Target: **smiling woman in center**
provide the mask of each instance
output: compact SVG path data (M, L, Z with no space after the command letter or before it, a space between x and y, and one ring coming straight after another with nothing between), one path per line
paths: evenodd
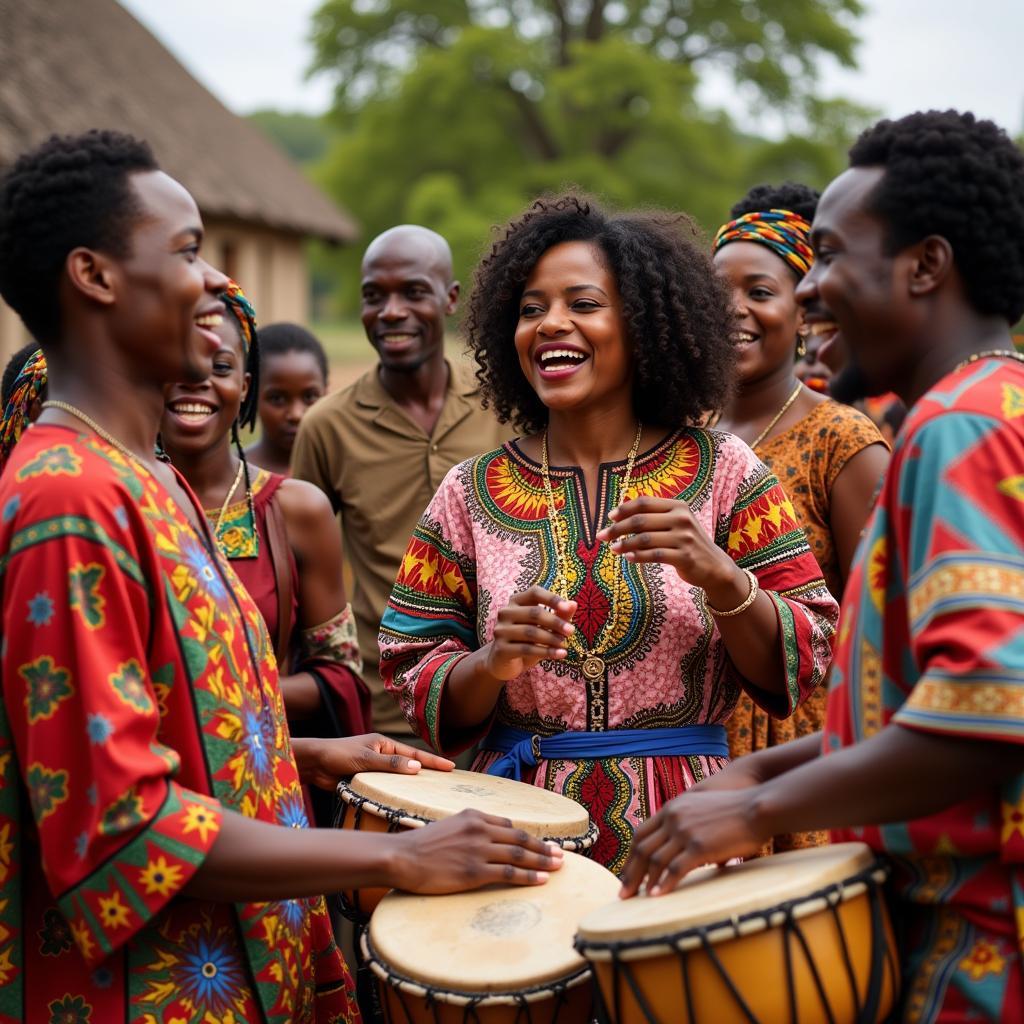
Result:
M723 724L743 690L774 715L787 716L820 681L828 664L837 611L783 489L745 444L729 434L687 426L723 402L732 373L730 299L684 216L607 213L583 196L540 200L508 227L478 269L466 327L483 392L501 420L517 425L521 438L457 466L447 475L413 535L381 627L382 677L399 698L410 723L439 750L458 751L480 741L476 769L523 779L580 800L602 830L594 856L615 871L624 864L636 827L667 800L725 765L728 753Z

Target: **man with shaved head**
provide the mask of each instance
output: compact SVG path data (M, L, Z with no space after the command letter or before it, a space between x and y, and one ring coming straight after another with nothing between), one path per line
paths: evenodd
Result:
M353 603L364 667L364 678L373 695L374 727L388 735L409 737L410 730L394 698L384 691L378 672L378 627L410 535L446 472L460 461L500 445L509 432L479 405L476 382L469 368L444 358L445 319L455 313L460 287L453 277L450 247L443 237L424 227L402 224L374 238L365 252L361 274L361 317L368 338L380 361L350 387L323 398L304 419L292 454L293 475L317 484L328 496L341 518L345 555L354 573Z

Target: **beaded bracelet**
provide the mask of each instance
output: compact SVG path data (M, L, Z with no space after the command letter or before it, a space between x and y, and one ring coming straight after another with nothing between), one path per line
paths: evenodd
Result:
M759 591L759 583L754 573L747 569L742 569L749 581L749 592L743 602L731 610L719 610L715 608L708 602L706 593L702 591L702 597L705 608L716 617L732 617L744 612L755 600Z

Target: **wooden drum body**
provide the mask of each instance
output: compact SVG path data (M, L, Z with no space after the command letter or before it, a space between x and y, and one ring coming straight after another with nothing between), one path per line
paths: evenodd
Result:
M594 967L605 1019L612 1024L812 1024L879 1024L892 1009L898 992L899 972L892 932L882 890L887 871L864 844L850 843L789 852L720 869L712 867L690 873L673 893L659 897L640 896L599 909L581 921L576 946Z
M546 885L531 887L491 886L475 892L446 896L419 896L394 892L383 898L361 939L365 960L378 979L384 1020L389 1024L586 1024L594 1018L594 992L588 965L572 946L579 918L616 897L620 884L618 878L598 863L568 852L561 869L551 874Z
M422 769L417 775L407 775L379 772L360 773L338 787L339 802L335 826L373 832L392 832L421 827L471 808L510 819L513 825L536 837L554 842L569 852L582 852L593 846L598 834L586 809L566 797L531 785L500 777L459 770L447 772ZM365 888L342 893L342 908L347 916L363 924L386 893L386 889Z

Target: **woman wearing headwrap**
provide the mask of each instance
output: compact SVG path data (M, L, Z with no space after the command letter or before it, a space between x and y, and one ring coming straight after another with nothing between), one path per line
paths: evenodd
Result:
M714 264L731 288L736 319L732 340L736 348L738 387L715 425L744 439L780 480L797 511L830 590L840 599L849 566L888 458L888 448L869 417L810 389L797 378L797 360L802 356L807 330L794 291L814 260L808 235L819 195L804 185L757 186L731 210L732 218L716 234ZM731 757L736 757L822 729L826 688L821 687L788 719L771 719L744 694L727 724ZM775 837L775 852L826 842L825 832Z
M0 423L0 472L4 467L12 449L27 428L40 413L42 401L46 398L47 374L46 362L41 348L31 342L14 354L4 372L2 390L2 419Z
M198 384L179 383L165 388L165 410L161 425L161 440L173 464L185 476L206 512L214 536L263 615L275 647L287 717L292 735L354 735L369 730L369 695L359 675L361 668L352 614L343 588L341 542L328 500L314 486L249 465L239 439L239 427L250 427L255 420L259 357L254 309L235 283L222 295L229 314L215 330L223 344L214 356L212 376ZM317 806L318 820L330 812Z

